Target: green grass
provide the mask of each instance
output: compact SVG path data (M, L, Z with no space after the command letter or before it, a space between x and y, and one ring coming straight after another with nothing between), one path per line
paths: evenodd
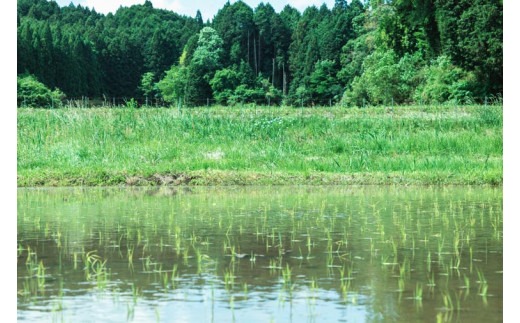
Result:
M76 108L53 110L19 108L17 116L18 124L17 148L18 186L125 185L167 185L326 184L502 184L502 106L412 106L392 108L376 107L364 109L326 108L299 109L287 107L218 107L186 109L180 113L177 109L157 108L142 109Z

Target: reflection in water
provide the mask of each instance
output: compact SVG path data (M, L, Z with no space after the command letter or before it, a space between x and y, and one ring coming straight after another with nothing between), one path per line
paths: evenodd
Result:
M101 321L195 321L199 322L334 321L364 322L439 321L502 322L502 188L465 187L459 188L348 187L172 188L163 187L150 189L102 188L18 189L18 321L76 320Z

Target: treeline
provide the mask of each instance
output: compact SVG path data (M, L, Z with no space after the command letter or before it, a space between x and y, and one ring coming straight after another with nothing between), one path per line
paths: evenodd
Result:
M119 8L116 13L104 15L85 7L71 5L60 8L54 1L38 0L18 0L17 19L19 89L24 88L24 103L32 88L26 84L39 82L56 91L52 97L124 97L140 99L160 98L170 102L197 105L208 99L222 104L265 101L273 104L318 104L342 102L349 105L460 102L482 102L488 97L501 98L503 82L502 0L384 0L359 1L336 0L334 6L309 7L302 13L288 5L278 14L269 3L262 3L253 9L241 1L225 4L211 21L204 22L199 11L194 18L155 8L149 0L140 5Z

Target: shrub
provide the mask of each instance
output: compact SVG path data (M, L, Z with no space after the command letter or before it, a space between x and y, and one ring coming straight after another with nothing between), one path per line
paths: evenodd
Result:
M265 100L265 94L262 89L258 88L249 88L245 85L239 85L229 99L229 104L233 105L239 103L263 103Z
M310 77L310 89L312 98L319 104L323 104L331 100L337 101L343 91L343 89L338 82L335 71L335 63L331 60L321 60L316 63L313 71Z
M182 97L186 101L187 90L189 87L189 71L187 67L181 66L177 66L173 65L166 73L163 79L160 80L156 85L157 88L165 101L170 103L174 103Z
M234 90L236 89L240 82L239 75L234 69L225 68L216 72L213 78L210 82L214 97L217 103L222 104L227 104L232 95Z
M38 81L36 77L32 75L17 76L17 103L18 107L48 108L56 108L62 106L62 102L65 98L65 94L61 90L57 89L51 90L42 83Z
M474 99L474 91L476 83L476 78L474 74L463 70L462 68L454 66L447 56L439 56L432 64L424 68L422 72L424 78L424 82L418 86L415 92L414 98L416 102L427 103L442 103L447 101L469 103Z
M391 104L392 102L399 104L410 102L414 93L415 89L418 85L420 78L417 72L422 63L420 56L417 54L413 55L407 54L400 59L393 50L388 51L377 51L366 57L363 63L363 72L361 76L355 77L350 88L344 93L343 100L346 104L360 106L364 102L372 104Z

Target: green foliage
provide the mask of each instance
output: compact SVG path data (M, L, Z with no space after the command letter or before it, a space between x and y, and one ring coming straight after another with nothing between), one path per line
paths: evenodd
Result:
M265 94L262 89L258 88L251 88L245 85L241 84L235 90L233 94L229 99L229 104L233 105L239 103L265 103Z
M195 105L200 104L200 100L205 100L213 97L211 87L209 83L214 76L216 71L221 68L221 61L223 53L222 45L223 43L221 38L213 28L209 27L205 27L200 31L198 43L188 67L189 71L189 80L184 81L191 83L186 87L187 89L186 98L188 103Z
M340 57L341 65L341 69L338 73L338 77L346 86L350 86L356 76L360 76L362 72L362 66L364 58L370 54L375 50L372 39L373 35L372 27L367 22L368 12L363 11L363 7L358 1L354 1L350 4L353 11L351 23L353 37L342 47Z
M321 36L316 33L316 29L319 24L321 18L318 9L314 6L306 9L300 19L296 28L293 33L293 37L289 50L289 65L293 78L290 87L290 95L296 99L298 89L303 87L308 88L308 79L314 68L315 63L319 60L319 56L320 50L318 44L318 37Z
M204 27L199 34L197 45L190 60L187 63L187 48L183 53L179 65L172 65L164 77L157 83L157 87L160 91L164 99L168 102L175 103L182 99L185 104L195 105L213 97L212 89L210 83L213 79L217 70L221 67L222 49L222 40L213 28L209 27ZM215 81L215 86L218 91L226 89L222 88L230 84L223 84L225 78L221 73Z
M221 59L223 54L222 43L223 45L222 39L212 27L204 27L199 34L199 38L197 47L193 55L192 60L189 65L194 67L192 68L208 72L202 76L208 81L211 79L214 73L221 65Z
M365 102L371 104L385 104L389 105L393 103L399 104L409 102L414 91L419 81L416 76L416 72L421 63L420 55L406 55L400 59L393 50L388 51L377 51L366 57L363 63L363 74L355 78L352 84L352 88L346 91L344 98L347 104L360 106Z
M466 1L445 0L435 2L435 14L439 29L439 36L441 48L441 54L450 57L453 65L460 67L467 71L475 73L478 80L478 88L479 96L500 94L503 86L503 5L501 0L488 0Z
M156 84L156 86L159 90L164 100L171 103L174 103L183 97L185 100L188 93L189 79L189 71L187 67L181 66L172 66L166 73L165 77Z
M50 88L59 87L69 96L81 96L100 97L104 95L120 97L141 97L141 77L146 72L152 72L159 78L179 57L182 49L190 37L198 32L200 28L195 19L179 15L169 11L153 8L150 3L121 8L114 14L103 15L85 7L71 5L60 8L55 1L39 0L19 0L18 5L17 56L18 74L32 73L43 83Z
M483 102L485 97L501 97L503 85L503 6L500 0L386 1L336 0L332 8L309 6L302 13L288 5L278 14L269 3L261 3L254 9L242 1L224 4L212 21L204 23L199 11L194 18L155 8L150 2L121 8L114 14L103 15L82 6L69 5L61 8L52 0L19 0L17 8L17 70L19 75L30 74L51 89L57 87L69 96L110 97L132 97L140 99L156 94L152 82L164 79L160 92L170 103L182 97L186 104L195 105L206 104L207 99L222 103L262 99L277 102L280 96L290 104L318 104L338 99L345 88L344 100L350 104L372 104L409 103L415 100L433 102L470 99ZM439 63L432 63L432 69L423 69L425 64L443 56L450 58L455 75L435 76ZM166 74L173 66L178 66L179 71ZM219 74L212 84L217 71L225 71L227 75ZM183 81L178 80L180 75L187 78ZM420 93L415 92L420 83Z
M145 97L150 97L153 93L155 89L154 80L155 76L153 72L147 72L145 73L144 73L141 79L141 82L140 89L143 93Z
M254 83L241 83L240 80L248 75L242 70L237 71L233 69L223 69L216 72L214 78L210 81L215 98L219 104L227 104L234 105L238 103L246 103L279 104L282 98L282 93L269 82L269 80L259 76Z
M307 102L310 101L311 97L311 93L308 88L304 85L300 85L295 91L295 97L298 103L299 103L302 105Z
M212 25L221 37L223 41L223 49L228 55L223 56L223 64L229 66L235 64L239 64L242 59L248 62L253 61L253 39L256 28L253 19L253 12L252 8L242 1L238 1L231 4L228 2L219 10L213 21Z
M228 101L233 94L234 91L240 83L239 74L233 69L226 68L216 72L213 78L210 82L211 87L216 101L220 104L227 104Z
M257 40L258 44L253 46L253 50L257 53L253 57L256 76L260 75L268 76L273 86L281 88L283 85L284 65L287 61L289 56L288 50L291 42L291 32L288 21L284 21L280 15L276 13L273 7L268 3L260 3L255 10L253 19L258 32L253 35L253 41Z
M440 56L430 65L425 67L421 72L424 78L424 82L419 85L416 90L414 96L415 101L426 103L440 103L450 101L462 103L472 102L474 98L474 91L477 81L474 74L463 70L462 68L454 66L448 57L444 56Z
M460 65L467 70L474 71L479 80L479 92L495 93L502 88L503 76L503 24L502 1L496 0L480 0L473 2L471 6L461 14L458 23L458 36L460 51L464 56L464 62Z
M383 41L386 47L394 50L400 57L408 53L419 52L425 58L430 59L434 57L439 49L439 37L437 25L435 21L435 1L429 0L416 1L408 0L394 1L391 6L381 5L377 7L381 14L386 10L386 15L379 25L378 29L379 39Z
M57 108L62 106L62 102L65 98L65 95L58 89L51 90L42 83L37 80L33 75L17 76L17 97L18 107L48 108Z
M260 75L257 81L257 82L261 87L265 100L262 102L265 102L270 105L275 104L279 104L281 101L282 95L281 91L274 87L271 82L270 83L268 79L262 78Z
M179 59L179 64L182 66L188 66L191 61L194 52L197 47L198 38L198 34L196 34L191 37L190 37L183 50L182 54Z
M315 64L315 68L310 77L310 81L311 95L313 99L323 104L331 100L337 101L342 93L343 91L342 87L338 84L337 78L335 74L335 65L334 61L328 60L319 61Z
M416 52L413 54L406 54L400 58L397 64L398 69L400 74L399 76L398 91L395 95L394 99L396 103L411 103L413 100L413 95L416 89L422 81L422 77L420 73L418 73L425 64L421 52Z

